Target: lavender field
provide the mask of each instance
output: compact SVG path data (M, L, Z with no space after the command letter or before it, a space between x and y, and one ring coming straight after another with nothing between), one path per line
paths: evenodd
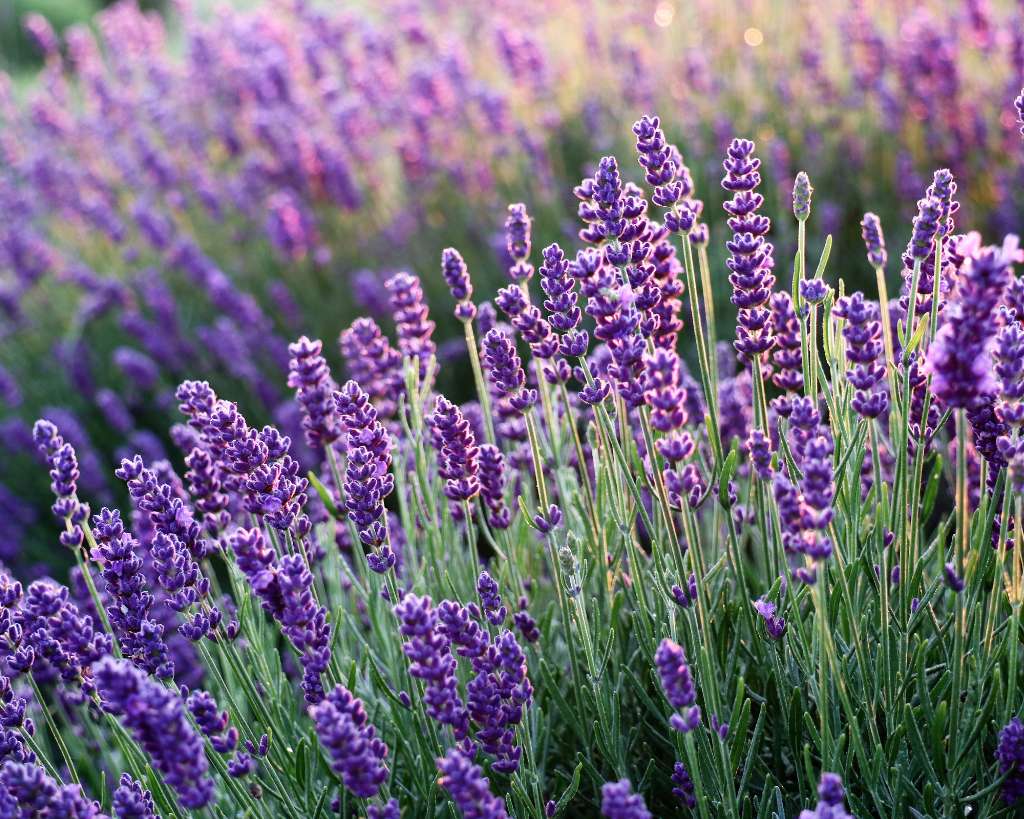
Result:
M1024 5L1000 0L829 0L816 6L771 0L491 0L172 2L154 9L119 0L80 24L25 0L0 45L26 36L38 67L0 74L0 819L543 817L787 819L1014 817L1024 812L1024 225Z

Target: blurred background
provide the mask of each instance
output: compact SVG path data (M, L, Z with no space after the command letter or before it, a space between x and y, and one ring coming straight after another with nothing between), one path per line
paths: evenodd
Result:
M816 190L809 231L812 260L829 233L835 240L828 278L871 286L857 226L865 209L880 213L890 246L890 289L899 287L900 259L915 207L936 168L951 167L960 185L958 227L979 229L992 241L1019 227L1024 165L1012 102L1024 82L1024 6L1009 0L827 0L814 4L773 0L493 0L379 0L369 3L270 0L103 4L94 0L0 0L0 559L26 575L63 560L48 506L47 476L31 445L31 422L41 416L54 420L80 453L83 493L94 507L123 499L111 472L121 457L134 452L181 467L171 425L178 421L172 390L184 377L209 379L220 395L239 401L250 421L280 424L309 465L285 382L288 343L302 333L323 339L337 379L346 377L335 340L356 315L369 314L392 331L383 280L400 268L421 275L439 328L442 390L458 397L467 363L439 269L440 250L450 244L463 251L482 300L505 282L507 260L502 227L508 202L525 202L534 220L534 261L551 240L575 251L577 223L572 189L605 153L617 155L625 178L641 181L629 128L642 114L657 114L691 168L710 228L716 295L729 320L721 214L721 156L734 135L756 139L780 271L787 270L796 242L788 199L796 171L807 170Z

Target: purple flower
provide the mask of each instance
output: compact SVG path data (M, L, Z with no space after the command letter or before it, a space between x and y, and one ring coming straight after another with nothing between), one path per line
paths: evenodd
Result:
M473 432L460 410L443 396L436 396L434 413L428 419L438 453L439 474L445 479L444 493L449 500L457 503L471 500L480 493L479 468L479 452Z
M724 205L733 237L726 245L731 255L726 262L731 272L729 279L733 287L732 301L738 308L736 349L743 356L756 357L772 348L773 340L770 313L765 307L774 285L772 246L765 238L770 228L770 220L757 212L765 200L756 190L761 180L759 172L760 160L753 156L754 142L742 139L733 139L723 166L726 173L721 185L733 195Z
M677 178L677 169L671 146L667 144L664 133L660 127L660 119L656 116L650 117L644 116L634 124L632 130L636 137L636 146L639 164L644 169L646 182L653 187L652 202L660 207L671 208L685 195L689 195L689 191L684 191L684 186Z
M113 357L114 363L123 374L140 389L145 390L153 389L159 379L159 369L156 363L148 356L138 351L128 347L119 347L114 352Z
M1024 137L1024 88L1022 88L1021 93L1015 98L1014 103L1017 113L1017 121L1021 128L1021 133Z
M463 321L472 321L477 310L471 301L473 290L466 264L459 252L453 248L446 248L442 251L441 268L443 277L458 305L456 309L456 316Z
M595 176L591 179L586 179L574 189L574 194L581 200L578 210L579 218L588 225L579 233L581 240L594 244L618 238L627 225L624 217L623 188L615 157L601 157Z
M517 203L508 205L508 216L505 223L506 249L514 265L509 270L509 278L516 283L529 281L534 272L534 268L528 261L531 250L531 220L523 203Z
M447 790L452 800L461 812L464 819L508 819L504 798L493 795L490 789L488 779L484 776L481 767L473 763L471 758L457 747L453 747L447 752L446 756L437 760L437 765L441 775L438 780L439 784Z
M772 400L771 405L780 416L789 417L791 398L803 392L804 385L803 376L801 329L800 321L794 308L790 294L786 291L780 291L771 296L770 303L772 331L775 341L775 347L771 355L774 371L771 377L772 383L787 394Z
M477 589L485 615L490 623L495 626L502 626L507 616L507 608L502 605L498 584L487 571L482 571L479 576L477 584Z
M292 357L289 362L288 386L296 390L296 398L303 409L303 424L307 442L312 449L319 450L339 438L340 430L334 412L334 404L331 396L336 387L330 374L327 363L322 354L322 342L303 336L294 343L289 345L288 350Z
M601 814L608 819L652 819L652 814L648 811L641 795L632 793L631 782L627 779L623 779L616 782L608 782L603 785L601 791L602 795Z
M675 787L672 790L672 794L683 803L684 806L692 810L697 807L697 802L694 785L688 771L682 762L676 762L674 768L671 780Z
M327 671L331 656L331 630L327 618L327 609L317 603L312 591L313 577L302 554L284 555L279 562L278 580L282 601L280 620L283 632L300 655L300 660L303 670L302 687L306 702L312 704L319 702L325 696L320 677Z
M504 456L499 448L490 444L482 444L479 449L479 465L480 495L486 507L488 524L493 528L501 530L507 529L511 522L511 513L505 502L504 493L506 481L506 470Z
M119 718L132 737L148 755L166 783L175 791L182 806L191 809L199 809L210 803L214 795L214 783L207 773L208 767L202 741L186 718L183 703L176 695L129 663L108 657L95 664L93 670L103 709Z
M526 376L520 359L510 339L498 329L491 329L483 339L483 358L489 380L494 386L499 397L509 399L512 405L518 412L523 413L537 401L537 394L535 390L526 388Z
M819 800L814 810L802 810L798 819L853 819L852 815L847 812L844 807L845 793L840 777L832 773L823 773L820 782L818 790Z
M700 723L701 709L696 704L696 689L683 648L669 638L664 638L655 655L655 661L667 699L672 707L681 713L672 715L670 723L674 729L684 733L691 731Z
M959 593L963 591L965 587L965 581L958 573L955 563L951 562L947 562L943 568L943 576L945 584L955 593Z
M390 294L390 302L395 322L399 348L403 356L417 360L419 364L419 378L424 379L427 375L427 369L436 349L432 337L435 325L429 318L429 311L424 299L422 288L418 278L405 272L400 272L388 279L385 285Z
M107 614L124 656L130 659L140 668L161 678L170 678L173 674L174 666L163 638L164 627L149 617L154 598L147 588L140 545L124 528L118 511L105 508L93 519L93 527L108 598L106 605Z
M1000 731L996 759L999 764L999 773L1006 776L1002 786L1002 794L1005 802L1012 805L1024 799L1024 725L1019 718L1015 717Z
M775 604L765 598L761 598L753 602L753 605L758 614L765 622L765 627L769 637L774 640L779 640L784 634L786 630L786 622L784 618L780 617L776 614L776 608Z
M942 202L934 196L928 195L918 201L918 212L913 221L913 231L907 254L914 261L922 261L932 255L935 237L940 227L940 221L944 210Z
M186 701L186 706L203 734L211 740L211 745L218 753L225 754L232 752L238 745L238 730L229 726L229 717L226 710L220 710L212 695L205 691L197 690L189 694Z
M393 798L383 805L369 805L367 808L367 819L400 819L400 809L397 799Z
M948 408L971 408L983 395L995 392L998 386L992 373L991 349L994 332L994 314L1009 277L1009 268L1018 256L1016 236L1008 236L1001 248L993 246L982 248L976 235L968 241L960 243L966 257L955 291L946 307L944 319L927 353L926 366L932 377L932 386L935 396Z
M404 390L401 353L393 348L374 320L369 318L359 318L354 321L350 327L341 333L339 344L351 378L365 390L382 418L392 418L397 408L398 398Z
M401 633L405 639L403 650L410 661L409 674L424 681L425 690L424 697L428 716L452 727L456 740L464 740L468 733L468 714L459 694L456 676L456 662L450 648L449 640L439 631L438 612L432 607L431 598L407 594L395 607L395 613L399 620Z
M117 819L156 819L156 814L153 798L150 792L128 774L124 773L120 778L119 785L113 795L113 808Z
M866 212L861 222L862 236L866 247L869 264L876 268L884 268L887 260L887 254L881 224L878 216L871 212Z
M359 798L375 797L390 774L384 762L389 749L376 735L376 728L369 723L362 701L339 683L322 701L310 708L310 715L314 722L318 739L330 757L331 768L342 780L346 788Z
M851 366L846 372L846 377L856 391L852 401L853 409L864 418L876 418L888 411L889 399L887 391L875 389L885 376L885 368L880 359L882 355L881 329L878 304L866 301L861 291L838 300L833 308L833 314L846 321L842 333L847 342L846 357Z

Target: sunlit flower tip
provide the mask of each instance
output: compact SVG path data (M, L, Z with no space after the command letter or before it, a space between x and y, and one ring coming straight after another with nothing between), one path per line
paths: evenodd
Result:
M875 213L867 212L861 221L862 237L866 247L868 261L873 267L884 268L887 260L887 254L880 219Z
M796 218L800 221L806 221L810 214L813 189L808 176L805 172L800 171L795 178L792 195L793 211Z
M614 782L604 783L601 790L602 795L601 814L608 819L651 819L652 815L648 810L642 796L638 794L633 793L631 783L627 778Z
M1022 88L1021 93L1015 98L1014 103L1017 114L1017 121L1020 126L1021 135L1024 136L1024 88Z
M911 258L917 261L922 261L930 256L933 251L933 243L939 227L939 222L943 210L942 203L935 196L927 196L918 201L918 212L913 221L913 233L908 251Z

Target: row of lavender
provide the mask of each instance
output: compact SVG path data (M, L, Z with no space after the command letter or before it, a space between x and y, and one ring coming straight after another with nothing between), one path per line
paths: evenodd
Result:
M828 241L816 266L808 265L806 233L814 193L808 175L798 174L791 197L799 241L788 287L781 287L754 142L733 139L724 160L731 300L739 311L734 340L719 342L711 291L710 230L691 172L654 117L633 125L645 188L623 181L613 156L578 186L581 250L548 244L534 269L531 220L523 205L510 206L505 230L511 280L491 302L477 303L468 266L455 248L440 260L470 360L477 400L459 406L438 392L435 329L419 280L403 273L388 281L396 342L364 317L341 334L352 379L338 387L317 341L302 337L287 350L304 440L320 465L305 475L277 427L257 427L205 381L184 381L175 394L185 422L172 433L188 471L133 455L115 471L131 497L131 516L84 502L76 450L48 420L36 423L33 440L49 465L61 541L78 563L71 583L0 581L4 658L0 803L11 816L183 815L402 816L530 817L773 816L1011 816L1024 797L1021 666L1024 593L1024 282L1012 267L1024 259L1013 234L993 247L958 229L958 182L942 168L919 200L898 297L886 294L888 254L879 217L865 213L862 231L879 298L827 283ZM695 375L679 356L681 336L696 349Z
M40 413L60 424L80 452L83 480L94 498L123 498L109 471L126 451L163 458L174 383L199 374L235 395L251 416L274 421L298 442L297 417L280 387L286 339L302 331L325 336L363 310L388 323L384 269L430 269L443 246L457 243L489 289L510 261L496 232L506 199L526 200L554 238L571 233L565 193L593 156L621 143L620 123L646 110L673 112L666 126L695 156L716 157L734 132L754 132L770 157L769 202L786 201L798 161L816 180L819 202L811 219L845 251L864 202L914 202L933 167L946 166L972 183L963 204L971 223L1007 231L1019 207L1021 162L1005 100L1024 78L1024 37L1019 8L1001 4L832 3L811 13L743 8L715 2L565 3L424 4L390 0L369 11L332 11L298 0L205 16L178 3L185 54L167 36L160 19L123 0L98 17L95 31L72 29L59 39L39 17L27 21L47 60L39 83L20 94L3 82L0 97L0 197L4 216L0 232L0 559L29 564L45 553L44 485L23 479L33 460L28 424ZM439 356L467 369L460 346L441 345ZM710 191L715 162L693 167L697 181ZM781 249L796 245L795 231L785 224L777 237ZM298 445L292 455L311 467L311 454Z

